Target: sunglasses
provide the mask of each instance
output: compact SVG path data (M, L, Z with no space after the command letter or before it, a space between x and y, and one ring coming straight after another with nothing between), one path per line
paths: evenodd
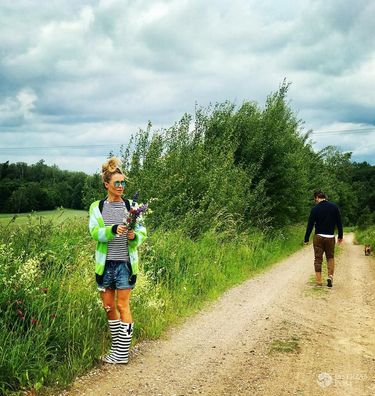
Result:
M122 187L124 188L126 185L126 181L116 181L112 184L115 185L113 186L117 188L121 186Z

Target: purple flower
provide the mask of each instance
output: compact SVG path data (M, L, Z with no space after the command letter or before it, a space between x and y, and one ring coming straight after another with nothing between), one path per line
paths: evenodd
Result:
M139 192L137 191L134 195L132 201L132 206L136 206L135 205L137 201L139 196Z
M129 215L127 221L129 230L130 229L134 229L136 225L137 221L141 214L145 212L147 210L148 206L147 204L141 204L139 207L135 208L131 208L129 212Z

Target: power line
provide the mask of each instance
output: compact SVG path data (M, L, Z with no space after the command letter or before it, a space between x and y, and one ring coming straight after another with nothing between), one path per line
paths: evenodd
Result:
M315 131L310 132L313 134L341 134L339 133L347 134L354 133L352 134L365 133L370 133L375 132L375 127L372 127L368 128L359 128L347 129L339 130Z
M0 150L30 150L49 149L59 149L63 148L76 149L90 148L103 147L112 147L115 145L122 145L125 143L119 143L113 142L115 143L105 144L92 145L88 144L77 145L63 146L41 146L21 147L0 147Z
M88 144L74 145L52 146L39 146L21 147L23 146L17 147L0 147L0 151L25 150L42 150L65 149L76 149L95 148L108 147L119 146L124 145L124 143L114 142L113 143L99 144ZM340 134L352 134L354 135L362 133L375 133L375 127L370 128L358 128L338 130L316 131L312 131L311 134L317 135Z

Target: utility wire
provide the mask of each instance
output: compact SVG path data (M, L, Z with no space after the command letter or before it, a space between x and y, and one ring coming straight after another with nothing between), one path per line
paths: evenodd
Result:
M375 128L356 128L354 129L337 130L317 131L313 131L310 133L315 134L351 134L366 133L371 133L375 132Z
M46 146L14 147L0 147L0 151L23 150L39 150L44 149L42 150L61 149L79 149L90 148L111 147L124 145L124 143L114 142L113 143L99 144L90 144L55 146ZM358 128L341 130L313 131L312 130L311 134L316 135L343 134L352 134L354 135L362 133L375 133L375 128Z
M112 147L116 145L123 145L123 143L119 143L113 142L115 143L101 144L96 145L84 144L80 145L62 146L42 146L22 147L0 147L0 150L30 150L49 149L59 149L63 148L76 149L90 148L103 147Z

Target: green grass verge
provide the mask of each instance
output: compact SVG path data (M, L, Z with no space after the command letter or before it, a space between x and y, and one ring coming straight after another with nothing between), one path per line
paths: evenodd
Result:
M373 252L375 251L375 225L373 225L366 228L357 228L355 232L355 237L357 242L364 245L368 243L371 247Z
M51 216L30 216L26 223L0 229L0 352L0 395L27 389L40 390L44 393L68 386L76 376L85 373L98 362L98 357L107 350L109 339L106 318L94 285L94 271L93 254L96 243L89 237L86 219L72 218L62 222ZM135 341L160 337L165 330L198 310L208 301L212 301L229 288L264 270L271 265L301 247L304 227L291 227L272 236L265 236L258 232L238 235L207 232L194 242L181 231L168 232L157 229L141 249L142 270L132 297L132 311L136 322Z
M49 211L37 211L29 213L21 213L17 214L1 213L0 216L0 224L4 225L11 224L26 224L30 222L30 217L37 218L53 219L53 220L62 222L72 218L84 218L88 217L88 211L69 209L58 209Z
M348 233L355 232L357 228L356 226L346 226L348 227L344 227L343 232L344 230L344 237L345 239L345 234Z

